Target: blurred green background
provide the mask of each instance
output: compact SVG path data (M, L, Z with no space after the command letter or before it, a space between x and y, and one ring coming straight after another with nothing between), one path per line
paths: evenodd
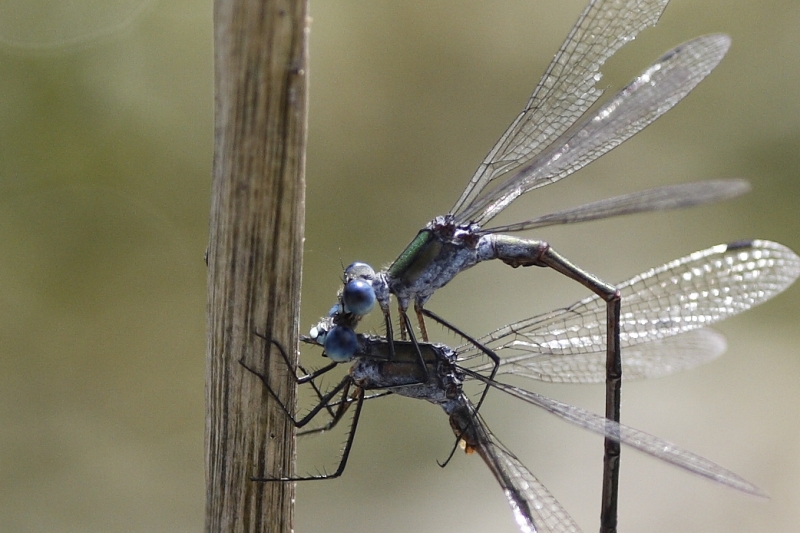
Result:
M0 478L0 532L200 532L203 518L203 387L205 340L205 252L212 148L212 2L7 0L0 5ZM428 219L449 209L479 161L516 114L583 7L584 0L312 2L307 218L302 331L330 308L343 265L359 259L377 266L390 262ZM601 85L617 89L669 48L701 33L726 32L734 44L720 67L685 101L645 132L564 182L521 199L497 221L510 222L598 198L670 183L720 177L747 177L755 188L747 197L719 206L623 219L538 232L570 259L612 282L713 244L751 237L770 238L800 251L800 111L800 4L794 1L674 0L656 28L647 30L608 62ZM790 531L800 522L800 286L760 308L720 325L731 346L721 360L688 373L623 387L623 420L719 462L766 489L771 501L751 499L627 450L622 457L620 531ZM393 397L367 404L348 469L340 480L298 486L297 531L517 531L504 497L479 459L458 454L447 469L438 468L453 440L444 415L435 407ZM598 529L602 440L494 393L484 408L485 419L506 445L545 483L587 532ZM488 264L465 273L433 298L428 306L474 334L583 298L585 291L551 272L519 270ZM533 390L602 412L603 387L524 384ZM342 439L332 435L301 449L301 472L327 466ZM304 350L304 362L319 365L318 351Z

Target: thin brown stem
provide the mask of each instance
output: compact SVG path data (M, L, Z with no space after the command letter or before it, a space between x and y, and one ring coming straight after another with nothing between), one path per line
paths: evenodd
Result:
M208 321L206 371L206 533L262 532L289 533L292 529L294 485L289 483L253 483L251 477L292 476L294 467L294 431L289 420L254 377L239 364L240 358L261 371L287 406L295 405L295 384L281 357L270 351L271 344L253 334L255 330L285 346L292 357L296 354L302 259L307 92L307 0L214 0L215 113L214 157L208 263Z

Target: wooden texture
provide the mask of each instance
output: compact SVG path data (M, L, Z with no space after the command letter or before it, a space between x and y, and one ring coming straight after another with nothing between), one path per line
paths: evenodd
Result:
M294 432L286 416L264 390L262 383L239 364L240 358L267 374L274 390L292 410L295 403L295 385L285 364L254 331L280 342L291 353L296 353L302 260L307 92L307 5L305 0L216 0L214 10L215 84L215 138L208 266L208 336L206 367L206 532L262 532L289 533L292 529L294 485L290 483L254 483L251 476L291 475L294 467Z

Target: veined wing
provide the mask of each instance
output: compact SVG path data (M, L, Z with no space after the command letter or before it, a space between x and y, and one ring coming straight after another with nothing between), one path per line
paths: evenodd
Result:
M498 382L489 382L492 386L526 402L540 407L564 420L583 428L632 447L659 459L701 476L743 492L762 497L768 497L764 491L736 474L698 455L688 451L660 438L610 420L581 408L560 402L523 389Z
M695 253L640 274L617 286L621 296L620 342L622 348L666 338L707 326L760 304L783 291L795 281L800 273L800 257L785 246L769 241L756 240L717 246ZM582 300L569 307L510 324L481 337L478 341L494 350L516 350L523 353L513 359L518 365L525 357L534 358L542 354L563 355L586 354L606 350L606 303L595 295ZM482 354L468 344L458 348L462 360Z
M634 39L641 30L656 23L669 0L596 0L590 2L577 21L536 87L525 108L503 134L478 168L451 212L456 214L464 208L495 178L528 162L579 119L597 100L603 91L594 87L601 77L600 68L623 44Z
M678 184L644 190L612 198L605 199L534 218L526 221L493 228L483 229L478 233L507 233L557 225L578 223L624 215L663 210L681 209L729 199L750 192L750 184L744 179L722 179Z
M701 328L678 335L627 347L622 350L623 379L630 380L659 378L693 368L712 361L723 354L727 346L724 335L707 328ZM556 383L603 383L606 379L606 350L601 350L587 353L563 354L534 354L524 351L516 351L516 355L506 356L503 349L496 353L502 357L497 374L511 374L541 381ZM470 369L477 372L490 372L494 364L485 363Z
M469 405L473 412L471 422L476 433L483 436L476 444L475 449L482 458L497 480L507 497L517 523L522 533L579 533L580 529L567 512L541 482L513 454L500 444L479 416Z
M562 179L608 152L657 119L681 100L716 67L729 48L730 38L725 35L707 35L687 42L668 52L618 93L614 98L583 118L546 148L528 161L526 166L487 194L473 199L469 205L462 206L456 216L458 223L473 222L483 225L505 208L515 199L526 192Z

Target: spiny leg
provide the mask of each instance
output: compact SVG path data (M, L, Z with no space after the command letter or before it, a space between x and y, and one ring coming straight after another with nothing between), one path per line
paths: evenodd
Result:
M292 370L296 383L300 385L311 382L319 376L326 373L339 364L338 362L333 362L320 369L314 371L310 373L302 366L298 364L296 368L294 367L292 362L282 345L278 341L269 338L255 331L254 330L254 335L272 344L278 349L288 368ZM296 376L297 369L299 369L305 374L302 376Z
M408 340L407 335L408 335L407 330L408 329L406 325L408 321L403 319L406 315L406 311L398 301L398 309L400 332L400 338L404 341Z
M423 372L423 383L428 381L429 377L428 369L423 357L417 340L413 332L413 327L406 311L400 302L398 302L398 309L401 338L402 341L410 340L414 347L417 357L419 363ZM387 331L387 340L390 350L390 360L395 360L395 352L393 338L391 335L391 318L387 312L385 312Z
M395 359L395 351L393 337L393 329L391 316L389 310L388 305L384 311L384 316L386 332L386 337L389 343L390 357L391 361ZM401 321L401 338L404 334Z
M303 436L313 434L321 433L329 430L336 426L342 419L352 403L357 400L357 396L360 389L356 387L355 394L353 395L348 395L346 390L342 395L341 400L338 401L337 410L332 415L331 419L325 425L307 430L298 433L298 436Z
M409 320L407 318L407 308L404 308L402 304L398 301L398 312L400 316L400 326L401 340L408 340L413 337L412 327ZM429 342L423 314L424 310L422 306L419 302L415 301L414 306L418 321L421 337L423 342Z
M419 302L415 300L414 306L417 317L421 335L424 342L429 342L427 331L424 318L425 311L422 306Z
M254 331L253 333L258 337L272 344L277 348L288 368L292 371L293 379L297 385L310 384L320 402L323 402L324 395L318 387L314 380L318 377L328 372L337 366L338 362L333 362L313 372L309 372L299 363L295 369L291 360L282 345L277 341ZM269 392L281 407L283 411L288 414L288 410L283 403L272 390L268 383L264 375L247 365L243 359L239 361L242 366L252 373L258 376ZM333 416L334 414L331 408L326 405L329 415ZM297 376L297 369L299 369L305 374L302 376Z
M429 379L429 374L427 366L418 343L413 333L413 327L407 313L401 313L401 324L404 324L409 336L417 357L417 360L423 372L423 377L420 383L426 383Z
M251 480L257 482L288 482L333 479L341 476L346 466L352 446L364 399L364 390L357 387L356 404L356 408L342 455L336 471L331 474L322 474L310 476L269 478L263 477L251 477ZM348 385L353 382L347 378ZM343 405L348 405L350 402L344 402ZM348 391L343 394L346 396Z
M267 377L246 364L243 360L239 360L240 365L260 379L265 388L288 418L297 429L302 428L307 424L324 408L328 408L332 398L349 385L350 380L348 375L342 381L321 397L319 402L302 418L298 420L273 390L269 384Z
M281 344L276 341L269 341L276 346L288 367L293 370L293 377L298 384L311 383L321 400L302 420L296 420L289 410L277 396L269 384L265 375L250 367L242 360L238 361L244 368L257 376L270 394L280 406L291 422L298 428L303 427L318 414L323 407L327 408L331 416L331 420L324 426L301 432L300 435L322 432L332 428L342 419L352 403L356 402L356 409L343 453L336 471L332 474L324 474L312 476L294 477L279 477L275 478L255 477L250 479L259 482L283 482L328 479L341 476L348 460L361 410L364 400L381 397L392 393L387 391L366 397L363 389L357 386L352 387L356 390L353 396L349 394L353 381L349 375L345 376L339 384L330 391L323 395L313 380L339 364L334 362L315 372L309 373L300 365L296 365L307 375L297 376L291 361ZM341 391L341 398L335 401L331 400ZM268 340L266 336L254 332L259 337ZM331 411L331 406L338 406L336 412ZM417 349L418 358L422 358L421 352Z

